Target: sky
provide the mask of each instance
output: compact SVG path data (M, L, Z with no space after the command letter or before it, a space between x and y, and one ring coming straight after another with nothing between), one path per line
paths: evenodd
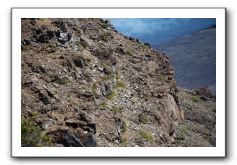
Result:
M147 42L154 46L164 42L166 42L175 38L181 36L185 34L189 34L196 31L214 24L216 24L216 22L215 18L112 18L110 20L113 25L119 32L124 34L128 36L132 36L139 39L144 42Z

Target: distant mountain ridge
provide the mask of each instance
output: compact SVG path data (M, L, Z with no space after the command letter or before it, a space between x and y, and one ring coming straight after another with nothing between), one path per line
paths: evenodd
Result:
M170 59L173 66L175 70L176 76L175 74L176 81L178 86L188 88L195 88L203 86L208 86L215 94L216 74L216 25L211 25L206 28L202 29L191 34L176 38L170 41L163 43L155 47L160 51L165 53Z

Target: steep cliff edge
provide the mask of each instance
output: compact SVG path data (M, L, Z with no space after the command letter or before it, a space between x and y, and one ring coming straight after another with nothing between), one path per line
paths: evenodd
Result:
M174 145L178 136L178 125L184 118L180 100L179 92L174 79L174 71L167 56L156 51L147 44L142 43L137 39L124 36L118 32L103 19L22 19L22 40L21 47L22 53L21 57L22 73L21 83L22 87L22 146L59 146L63 147L72 146L76 147L91 146L169 146Z

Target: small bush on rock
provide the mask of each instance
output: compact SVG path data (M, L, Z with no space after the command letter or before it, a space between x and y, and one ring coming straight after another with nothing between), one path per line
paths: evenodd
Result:
M111 106L111 109L110 109L112 112L121 114L122 112L122 107L116 106L115 105Z
M109 108L107 103L103 101L103 102L98 105L97 108L98 109L102 110L106 110L109 109Z
M115 97L116 96L116 92L114 91L113 91L108 95L106 97L107 99L112 100L114 96Z
M116 88L125 88L126 86L125 82L121 80L117 80L116 83Z
M129 50L127 51L126 52L127 55L132 56L133 54L133 52Z
M122 123L121 132L124 133L127 131L128 124L127 123L125 120L122 120Z
M21 48L22 51L29 51L31 49L30 45L22 45Z
M52 139L49 137L43 134L40 127L34 125L32 119L32 118L27 119L23 117L22 116L21 125L21 143L23 147L35 147L48 146L52 146Z
M199 102L200 98L196 96L194 96L190 99L192 99L192 101L196 103Z
M142 114L140 115L139 116L139 122L143 124L147 124L149 121L149 119L146 115Z
M100 23L100 26L104 29L106 29L108 26L108 24L104 22Z
M68 84L68 78L64 77L62 78L60 78L55 81L55 83L62 85L64 85Z
M154 140L152 134L141 129L139 131L140 136L145 139L145 140L149 142L153 142Z

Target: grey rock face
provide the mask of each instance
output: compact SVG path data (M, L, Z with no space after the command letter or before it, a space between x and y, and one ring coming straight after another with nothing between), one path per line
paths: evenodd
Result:
M65 141L66 139L66 143L68 146L75 147L84 147L84 146L80 140L73 134L66 134L64 137Z
M84 35L82 34L80 37L81 40L85 42L86 42L86 44L90 47L94 45L94 42Z
M50 98L46 90L40 90L39 93L39 98L45 105L50 104Z
M109 95L111 91L110 86L106 83L102 83L101 86L100 90L101 90L102 95L105 96Z
M59 43L64 44L69 41L70 41L71 37L72 37L71 34L71 33L66 32L68 33L61 32L59 33L58 42L61 42Z
M45 129L49 128L53 123L54 125L54 121L51 119L45 119L47 120L43 120L42 124L42 128Z

